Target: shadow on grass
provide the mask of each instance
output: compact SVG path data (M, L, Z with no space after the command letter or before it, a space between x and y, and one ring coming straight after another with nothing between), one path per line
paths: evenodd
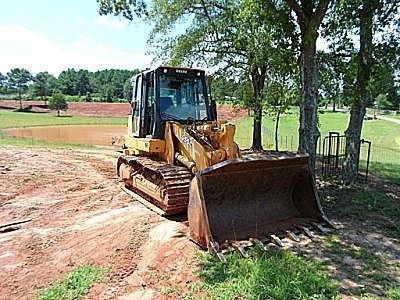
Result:
M35 113L42 114L47 113L49 112L43 111L38 111L32 110L32 107L28 107L30 106L27 107L14 109L13 111L15 112L30 113Z
M218 299L336 299L340 297L400 299L400 246L398 238L400 237L400 187L386 183L377 178L368 182L357 183L353 186L343 186L337 181L319 181L319 191L324 209L331 220L344 227L323 236L317 236L312 242L295 244L290 250L273 249L265 252L256 247L249 250L250 258L245 259L234 253L227 256L228 262L223 264L214 257L205 254L200 257L200 270L199 275L202 281L193 287L191 297L196 299L198 295Z
M60 116L56 116L54 117L63 118L70 118L74 116L70 115L58 115Z
M313 244L307 249L303 249L308 257L318 257L329 266L331 272L341 284L340 293L351 296L376 297L386 297L390 299L398 299L395 294L400 293L400 245L398 239L400 235L400 188L395 185L382 184L381 182L359 183L351 187L343 187L338 182L326 182L321 183L320 191L323 205L330 218L342 224L344 228L325 238L318 244Z

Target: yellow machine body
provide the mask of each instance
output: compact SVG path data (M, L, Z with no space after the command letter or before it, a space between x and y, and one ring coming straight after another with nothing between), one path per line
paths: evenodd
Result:
M253 239L260 240L272 235L274 236L301 228L308 224L329 223L321 208L313 179L308 166L308 156L282 152L241 152L234 140L235 132L235 125L216 119L216 114L206 97L204 85L204 74L197 70L162 67L144 74L142 79L137 77L134 91L133 114L128 117L128 132L125 137L124 154L117 161L117 172L126 187L139 195L156 207L161 214L167 215L187 213L189 222L191 239L204 248L216 250L219 245L229 245L237 241ZM192 94L200 89L199 82L203 82L202 97ZM194 106L194 102L205 98L205 104ZM182 119L178 118L181 107L185 108ZM167 110L168 101L172 102ZM188 115L190 111L194 111L193 115Z

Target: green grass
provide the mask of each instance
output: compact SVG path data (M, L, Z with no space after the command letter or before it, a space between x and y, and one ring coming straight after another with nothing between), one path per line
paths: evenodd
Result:
M126 118L106 117L96 117L74 116L62 116L58 118L56 114L42 113L35 113L17 112L2 110L0 110L0 129L20 127L45 126L62 125L126 125Z
M16 137L10 136L0 130L0 147L5 145L10 146L33 147L39 147L62 148L96 148L92 145L73 143L59 142L55 142L40 140L38 140L31 138Z
M61 299L65 300L74 299L80 299L87 294L94 283L102 280L102 277L105 272L104 268L97 268L93 266L89 265L85 265L75 269L71 272L62 280L54 283L48 288L38 292L38 298L42 300L52 300Z
M368 216L369 218L374 215L381 216L385 216L385 218L391 217L399 219L400 213L400 206L398 205L398 201L391 196L383 192L378 191L372 188L367 187L361 188L361 187L355 191L347 191L347 198L346 203L341 202L340 206L336 208L341 215L344 216L354 218L358 218L361 220L365 220Z
M400 150L400 124L379 120L368 120L363 123L362 137L373 142L371 144L398 150ZM348 114L341 112L332 112L326 111L319 114L319 127L322 137L326 136L331 131L336 131L343 135L348 123ZM297 109L292 108L289 114L283 115L280 122L280 127L279 134L283 137L287 136L289 137L293 136L294 145L292 149L296 149L298 144L298 130L299 114ZM241 148L246 148L251 146L251 137L253 119L249 117L236 122L237 130L236 139ZM274 120L270 117L263 117L263 139L265 149L271 149L274 144L273 138L274 126Z
M387 292L386 294L388 298L388 299L399 300L400 300L400 287L392 287L394 288L390 288Z
M395 119L400 119L400 114L394 115L390 115L392 114L388 115L383 115L381 116Z
M367 120L363 124L362 138L372 142L370 161L370 171L378 174L392 183L400 184L400 124L396 124L391 122L380 120ZM297 109L292 108L289 114L282 116L279 133L280 135L280 150L287 150L296 151L298 146L298 125L299 115ZM334 113L329 111L325 111L319 114L319 127L321 134L321 139L326 136L331 131L336 131L343 135L348 123L348 114L341 112ZM241 148L247 148L251 147L252 129L253 118L249 117L236 122L237 129L235 138ZM263 147L266 149L274 149L274 120L270 117L263 117ZM366 159L366 147L362 147L361 161Z
M208 254L201 255L201 270L198 274L202 280L201 286L197 288L208 294L206 298L219 299L335 299L337 295L337 284L329 277L327 272L321 263L314 261L309 261L286 250L276 250L264 251L256 247L249 251L251 257L247 259L243 259L239 254L235 253L228 255L228 263L222 263L215 257Z
M66 125L126 125L126 118L104 117L65 116L58 118L56 114L40 113L35 113L19 112L0 110L0 129L23 127L43 126ZM31 138L13 137L8 135L0 130L0 145L24 146L53 147L86 148L90 148L93 146L81 144L55 142L36 140Z
M374 220L375 225L379 225L386 236L395 238L400 236L400 208L398 199L390 193L379 191L372 187L361 187L350 188L340 191L337 196L342 198L332 204L331 210L336 212L341 217L350 218L355 221L360 222L365 222L365 220Z

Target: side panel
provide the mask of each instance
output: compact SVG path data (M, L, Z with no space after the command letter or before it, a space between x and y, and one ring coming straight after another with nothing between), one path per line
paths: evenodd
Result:
M130 149L134 149L139 151L143 151L149 153L161 153L165 151L165 141L163 140L158 139L140 138L125 136L125 145Z

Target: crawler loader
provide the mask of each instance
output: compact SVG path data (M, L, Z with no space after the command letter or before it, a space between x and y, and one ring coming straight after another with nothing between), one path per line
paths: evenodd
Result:
M206 83L204 70L163 66L153 70L145 71L132 79L133 95L131 103L132 111L128 118L128 132L124 139L123 154L117 160L117 174L127 188L155 207L161 214L168 215L187 213L191 239L205 249L216 251L242 241L262 241L269 237L279 240L279 234L285 233L295 237L296 228L306 230L308 225L313 224L317 226L329 222L322 211L308 165L308 156L281 152L269 153L241 152L234 140L235 126L223 120L217 120L216 104L211 99Z

